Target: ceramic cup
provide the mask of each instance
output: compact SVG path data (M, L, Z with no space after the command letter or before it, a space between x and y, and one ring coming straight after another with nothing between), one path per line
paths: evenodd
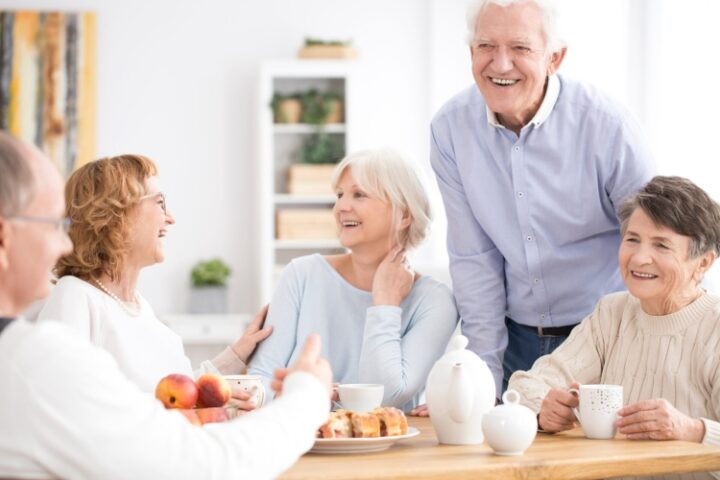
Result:
M576 393L579 398L579 408L573 410L587 438L596 439L612 439L616 434L614 423L618 418L617 413L623 406L623 387L619 385L610 385L598 384L596 385L581 385L579 389L570 389L570 392Z
M342 384L338 386L338 392L341 404L344 409L359 412L365 412L381 406L384 393L384 386L380 384Z
M239 391L243 391L247 392L251 395L250 399L255 405L257 409L265 403L265 389L260 375L225 375L224 377L230 385L233 392Z

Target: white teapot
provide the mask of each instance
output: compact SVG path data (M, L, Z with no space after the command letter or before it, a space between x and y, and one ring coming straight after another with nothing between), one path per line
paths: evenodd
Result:
M483 443L482 416L495 406L495 385L493 377L487 365L474 353L465 349L468 343L466 336L458 335L451 340L449 350L435 364L429 374L426 385L426 401L432 423L440 443L447 444L478 444Z

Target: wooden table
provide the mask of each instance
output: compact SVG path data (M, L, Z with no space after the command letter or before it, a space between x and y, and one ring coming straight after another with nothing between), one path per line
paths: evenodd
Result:
M463 479L490 478L506 479L545 478L591 479L625 475L645 475L720 470L720 448L681 441L628 441L619 437L613 440L591 440L584 437L579 429L554 435L538 434L533 444L522 456L506 457L494 455L486 443L472 446L438 445L430 420L426 418L410 418L410 424L420 429L420 436L397 443L388 450L375 453L331 455L307 454L279 478L288 480L309 479L420 479L443 478Z

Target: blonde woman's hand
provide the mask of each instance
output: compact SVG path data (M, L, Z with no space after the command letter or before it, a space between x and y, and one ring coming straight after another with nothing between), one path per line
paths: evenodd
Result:
M427 405L428 404L421 404L412 409L410 413L411 416L425 417L429 417L429 411Z
M373 300L373 305L390 305L399 306L411 290L414 281L415 273L409 264L404 247L396 246L389 252L380 264L374 276L372 288Z
M679 411L668 401L664 399L654 399L642 401L626 406L618 411L619 420L614 423L619 432L626 435L628 439L681 440L701 443L705 434L705 426L701 420L692 418Z
M250 323L243 333L230 347L234 352L243 362L247 364L250 357L259 343L268 337L272 332L272 326L262 328L269 308L269 303L261 309Z

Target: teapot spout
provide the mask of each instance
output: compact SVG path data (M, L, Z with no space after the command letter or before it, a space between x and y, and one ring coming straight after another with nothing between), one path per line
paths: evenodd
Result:
M474 390L462 363L456 363L452 368L449 388L448 413L451 419L457 423L461 423L467 421L472 413L474 402Z

